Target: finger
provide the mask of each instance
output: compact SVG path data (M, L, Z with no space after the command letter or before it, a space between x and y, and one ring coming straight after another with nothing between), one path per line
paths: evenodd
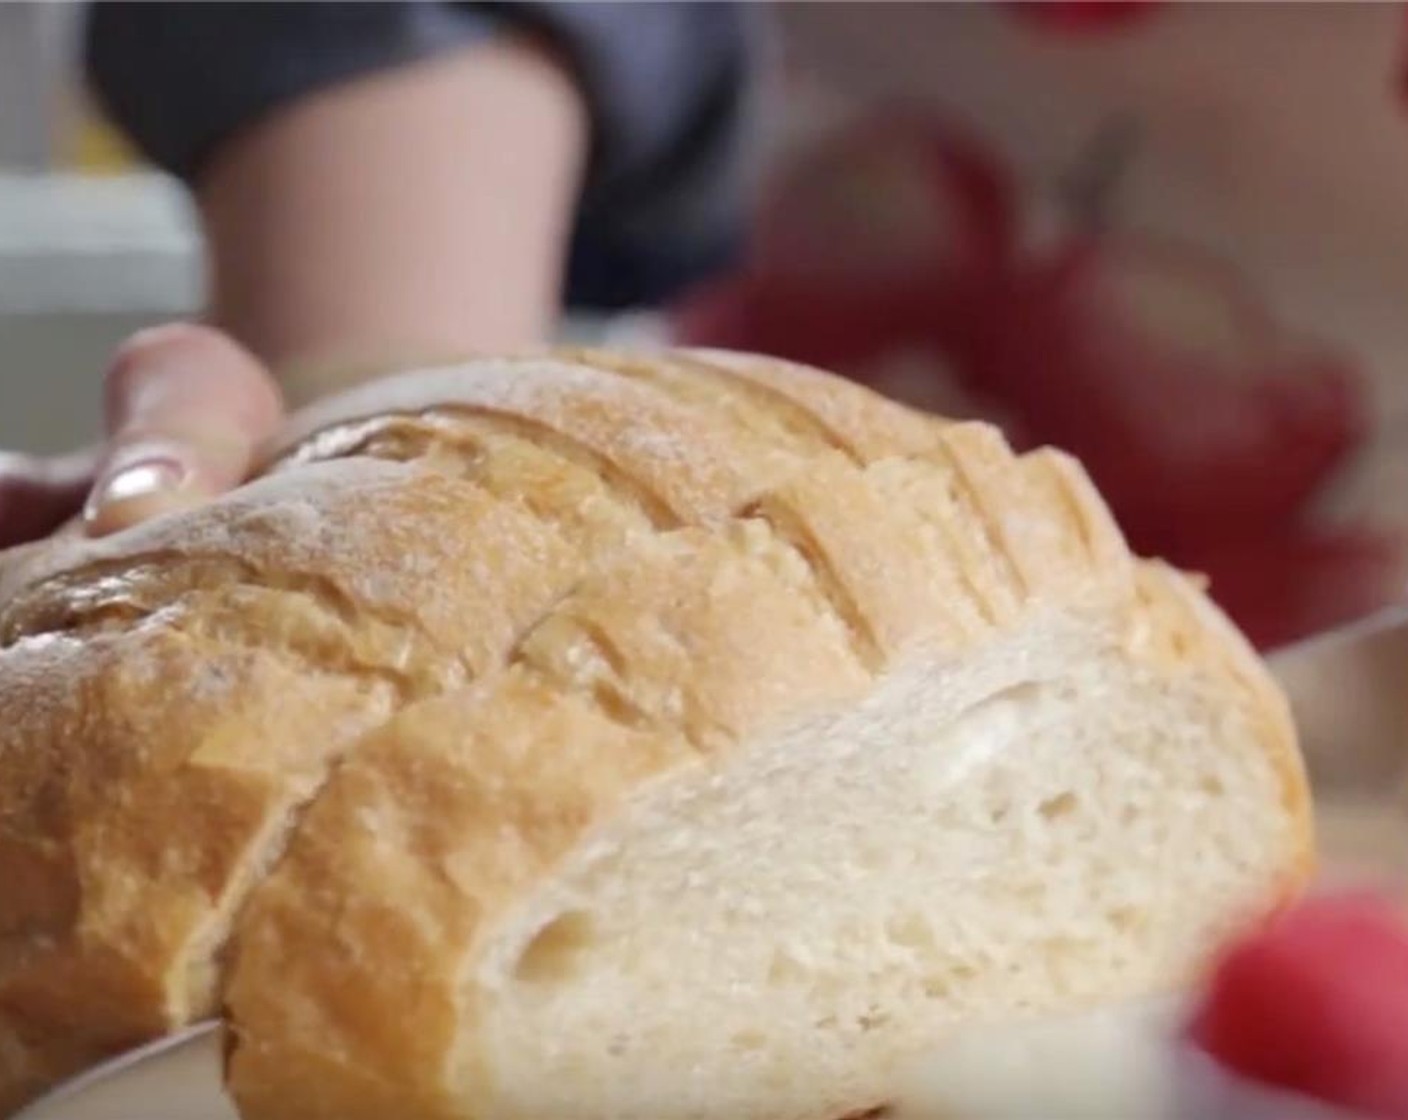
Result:
M141 332L121 348L110 367L105 384L107 424L111 438L83 513L90 534L107 534L164 512L198 503L241 484L249 473L258 445L276 430L283 410L279 391L268 371L253 356L217 330L188 324L176 324Z
M90 450L61 457L44 458L0 452L0 549L45 537L79 511L93 480L97 454Z

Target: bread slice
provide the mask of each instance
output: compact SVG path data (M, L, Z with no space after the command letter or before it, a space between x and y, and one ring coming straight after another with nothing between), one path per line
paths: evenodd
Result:
M1306 788L1284 702L1254 654L1183 575L1134 560L1079 468L1053 451L1015 457L992 429L924 418L820 372L714 351L629 356L586 351L476 363L394 379L311 410L271 455L266 477L216 503L98 544L68 542L24 555L0 579L0 1112L98 1056L225 1008L231 1092L249 1120L613 1117L829 1120L885 1104L900 1063L963 1025L1159 992L1183 983L1224 933L1296 891L1311 858Z

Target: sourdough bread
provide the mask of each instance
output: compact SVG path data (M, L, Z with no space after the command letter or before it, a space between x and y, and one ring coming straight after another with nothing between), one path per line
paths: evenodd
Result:
M1184 984L1228 931L1279 904L1303 883L1312 857L1306 786L1285 702L1253 652L1185 575L1132 557L1082 471L1058 452L1015 456L992 428L926 418L824 373L749 356L697 351L632 356L579 350L426 371L376 384L303 413L253 482L223 499L97 543L70 538L11 557L0 577L0 1113L103 1056L216 1013L228 1020L228 1085L247 1120L674 1120L826 1120L886 1104L902 1064L962 1028L1160 993Z

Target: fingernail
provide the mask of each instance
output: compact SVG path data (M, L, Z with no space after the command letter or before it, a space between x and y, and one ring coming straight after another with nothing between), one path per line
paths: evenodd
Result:
M179 460L169 457L154 457L128 464L99 482L91 493L84 510L84 518L90 525L101 520L106 512L131 503L140 503L179 490L189 478L189 470Z

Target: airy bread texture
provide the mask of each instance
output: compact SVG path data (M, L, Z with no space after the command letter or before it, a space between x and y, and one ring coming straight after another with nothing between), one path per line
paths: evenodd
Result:
M202 1017L227 1016L230 1090L248 1120L831 1120L885 1105L899 1065L963 1027L1166 991L1185 983L1223 935L1297 891L1312 858L1307 791L1285 703L1255 655L1185 576L1133 558L1082 471L1057 452L1014 456L993 428L928 419L820 372L753 357L694 350L637 357L586 351L474 363L383 382L305 413L260 479L215 503L97 543L68 540L13 556L0 585L0 1114L97 1058Z

